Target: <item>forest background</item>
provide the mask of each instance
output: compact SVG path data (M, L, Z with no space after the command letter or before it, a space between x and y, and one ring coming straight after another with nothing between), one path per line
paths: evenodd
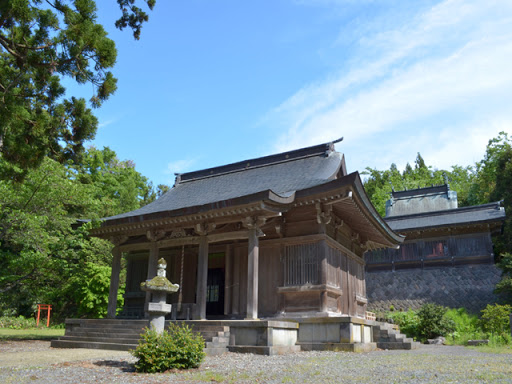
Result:
M119 160L115 152L108 148L85 147L94 137L99 124L92 110L101 106L116 90L116 79L110 71L116 60L115 44L96 21L96 9L94 0L57 1L7 0L0 3L0 316L33 316L38 303L53 304L53 317L58 320L67 317L103 317L106 313L109 286L112 245L107 241L89 236L90 229L100 224L98 219L139 208L153 201L170 188L165 185L155 186L135 169L135 164L129 160ZM363 171L365 188L381 216L392 189L401 190L448 183L458 193L459 207L502 200L507 212L503 233L495 239L495 255L504 275L497 288L504 301L512 302L512 139L503 131L498 137L490 138L484 159L472 165L454 165L448 170L435 169L427 165L419 153L412 167L409 163L402 172L393 163L388 170L367 169ZM119 29L130 28L137 40L148 15L131 0L117 0L122 14L115 24ZM81 84L91 84L94 91L89 101L67 95L61 82L65 77ZM155 4L154 0L139 0L139 5L152 9ZM123 289L118 298L121 305Z
M53 303L56 318L75 317L103 317L106 313L110 277L111 253L112 244L105 240L88 236L89 230L100 223L98 219L139 208L155 200L169 188L164 185L154 187L148 179L136 171L134 163L128 160L120 161L111 149L88 148L79 164L62 164L48 157L36 168L29 171L23 181L0 180L0 315L17 315L32 316L38 303ZM512 208L512 140L505 132L489 141L484 159L474 165L466 166L455 165L449 170L434 169L425 164L419 152L413 166L409 165L401 172L393 163L388 170L365 169L364 174L366 191L380 214L384 215L386 202L392 189L401 190L448 183L458 194L460 207L502 200L507 213L503 234L494 238L495 254L504 274L498 288L504 302L512 303L512 222L510 213ZM79 226L76 220L90 220ZM119 293L119 301L121 305L123 289Z

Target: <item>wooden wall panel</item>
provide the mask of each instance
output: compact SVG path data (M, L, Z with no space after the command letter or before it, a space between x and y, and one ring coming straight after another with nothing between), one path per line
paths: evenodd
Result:
M258 293L258 312L260 317L266 317L275 315L279 310L279 296L277 292L281 278L282 270L280 259L280 247L260 247L259 264L259 280L258 284L259 288Z

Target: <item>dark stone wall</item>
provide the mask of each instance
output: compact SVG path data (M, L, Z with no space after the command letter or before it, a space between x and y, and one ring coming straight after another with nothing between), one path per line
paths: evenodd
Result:
M493 293L496 283L500 280L501 272L494 264L483 264L479 265L469 265L452 267L448 266L433 268L366 272L366 281L368 302L368 310L373 312L388 311L391 305L397 310L419 309L424 303L431 302L453 308L465 307L469 312L478 313L488 305L495 303L498 299Z

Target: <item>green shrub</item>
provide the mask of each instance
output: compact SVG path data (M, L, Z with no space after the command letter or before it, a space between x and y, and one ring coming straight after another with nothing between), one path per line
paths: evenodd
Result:
M392 321L392 322L400 327L400 332L411 338L418 338L419 334L418 330L419 322L419 318L416 312L410 309L406 312L392 312L387 314L387 319Z
M420 337L423 341L441 336L446 336L454 331L456 327L454 321L451 319L446 317L447 308L433 303L429 303L422 306L418 313L419 322L418 329Z
M460 308L456 309L448 309L444 315L447 319L451 319L455 325L455 331L462 333L469 333L474 332L479 330L479 323L478 316L474 315L468 314L465 308Z
M512 344L512 337L511 335L507 333L502 333L504 334L490 334L488 340L489 338L489 343L487 344L491 347L499 347Z
M36 322L34 318L26 318L23 316L2 316L0 319L0 328L19 329L28 329L36 327ZM46 321L46 319L43 320Z
M447 341L453 344L466 345L468 340L482 339L486 337L479 325L479 321L478 316L474 315L468 314L465 308L459 308L457 309L450 309L444 314L445 318L452 320L455 325L455 330L447 335L449 336Z
M194 333L187 325L181 326L171 323L168 328L160 335L151 329L146 329L138 346L130 353L138 359L135 365L136 371L150 373L162 372L172 369L186 369L199 367L205 356L204 349L204 340L200 334Z
M482 311L481 322L481 326L483 330L489 333L499 335L506 334L508 335L510 331L510 314L512 311L512 306L508 305L497 305L499 304L492 305L488 304L486 308Z

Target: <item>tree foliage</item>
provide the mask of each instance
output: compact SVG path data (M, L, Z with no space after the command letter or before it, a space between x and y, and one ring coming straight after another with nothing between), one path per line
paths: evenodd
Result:
M119 161L113 151L107 148L100 150L92 149L83 156L89 159L101 158L96 175L91 167L68 167L48 158L44 159L40 167L29 171L23 183L15 183L8 180L0 180L0 311L13 310L21 315L30 316L38 302L54 304L57 315L82 314L101 316L102 307L108 295L106 276L110 276L111 252L112 245L104 240L88 236L95 222L89 222L77 228L75 224L77 219L97 218L138 208L145 204L144 196L156 196L149 182L134 169L134 163ZM93 272L98 275L94 289L89 283ZM110 160L106 166L100 154L108 154ZM103 295L92 301L91 293Z
M94 138L98 122L91 109L98 107L116 91L117 81L110 69L115 65L117 53L115 44L108 36L102 25L97 23L96 4L93 0L3 0L0 4L0 155L3 159L0 176L21 180L28 170L39 166L47 156L60 162L71 161L78 162L84 150L83 143ZM139 39L141 26L148 18L147 14L134 5L135 0L117 0L123 14L115 25L121 29L128 26L133 29L135 38ZM60 82L67 77L81 84L93 84L94 92L88 103L84 99L66 95L66 91ZM151 10L156 0L144 0Z
M512 306L508 305L501 305L497 304L493 305L488 304L486 308L482 310L481 321L482 328L487 332L497 334L509 334L510 330L510 315L512 312Z
M81 317L98 318L102 318L106 317L110 284L111 271L111 267L92 262L92 261L80 262L80 268L70 278L68 284L64 290L68 292L69 297L71 297L76 306L76 314ZM123 300L124 286L119 288L117 299L118 307L122 306Z
M468 205L468 190L473 181L475 175L474 168L470 166L462 167L457 165L453 166L451 171L433 169L432 165L428 167L419 152L414 164L414 169L408 162L403 172L400 172L395 164L391 164L390 169L383 171L373 169L368 167L362 174L368 176L364 183L365 189L378 212L383 216L385 215L385 205L390 196L393 189L399 191L409 189L413 189L448 183L452 189L458 191L459 206L463 206Z
M501 255L504 253L512 253L512 140L506 132L501 132L498 137L491 139L488 144L486 154L483 160L478 164L479 170L479 181L476 185L476 196L485 195L485 200L494 201L503 200L503 204L507 214L507 218L504 227L503 233L496 242L496 254Z
M111 216L123 212L134 210L156 199L157 193L148 179L135 170L135 164L131 160L120 161L115 152L106 147L101 150L90 148L83 158L82 163L74 168L77 180L81 183L88 186L94 206L89 213L89 218L98 218Z

